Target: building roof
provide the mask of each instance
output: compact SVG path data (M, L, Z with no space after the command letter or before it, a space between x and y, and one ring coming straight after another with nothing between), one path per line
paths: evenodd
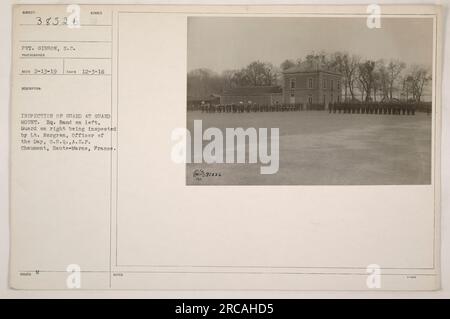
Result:
M333 70L324 66L312 65L304 63L298 65L296 65L287 69L283 71L283 74L305 73L311 73L322 72L329 73L337 75L342 75L334 70Z
M238 87L227 90L222 94L225 96L253 96L262 95L277 94L282 93L282 88L279 86L252 86L250 87Z

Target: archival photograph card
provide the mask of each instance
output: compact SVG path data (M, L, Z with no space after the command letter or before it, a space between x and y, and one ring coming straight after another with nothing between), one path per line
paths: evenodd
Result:
M106 289L274 291L327 290L436 290L440 288L440 156L442 15L440 6L164 6L136 5L16 5L13 14L11 113L11 237L10 286L15 289Z

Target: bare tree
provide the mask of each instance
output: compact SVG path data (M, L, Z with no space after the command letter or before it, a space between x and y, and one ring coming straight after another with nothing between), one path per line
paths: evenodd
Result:
M412 77L408 75L406 75L402 78L401 82L402 80L401 96L403 96L406 101L409 101L412 90Z
M359 80L363 90L364 90L365 94L365 101L368 102L371 100L371 94L373 89L374 83L374 76L375 62L370 60L366 60L366 61L360 64L358 69L359 73Z
M389 78L388 73L385 62L383 59L377 61L376 70L378 74L379 90L381 91L382 101L386 101L389 100Z
M237 71L233 73L232 81L233 87L246 86L252 85L251 84L245 69L242 69Z
M235 86L235 81L234 83L233 79L237 70L226 70L222 72L221 76L223 80L223 89L226 90L227 90Z
M344 78L345 100L347 100L347 88L350 94L351 100L354 100L355 98L354 88L358 78L358 70L360 58L358 56L345 54L342 58L343 72Z
M356 80L354 85L355 98L354 96L353 100L357 100L356 95L356 91L355 89L357 89L357 90L361 96L360 99L360 101L364 101L365 99L365 88L360 80Z
M258 61L254 61L245 67L239 70L227 70L222 72L221 76L224 88L225 89L242 86L267 86L276 85L279 81L280 73L280 69L274 66L270 63L266 63Z
M342 74L343 78L344 100L347 101L350 94L351 100L355 100L355 95L354 91L355 87L358 77L357 75L358 71L358 66L360 58L354 55L350 56L347 52L334 52L324 59L328 67Z
M272 64L270 63L266 63L264 64L263 73L263 85L270 86L276 85L278 83L280 72L280 70Z
M392 60L387 64L386 68L387 76L387 87L389 94L389 100L393 100L393 93L396 89L395 85L401 74L401 73L406 66L406 64L400 61L396 60Z
M247 80L249 85L254 86L266 86L275 85L277 78L277 73L275 69L272 64L256 61L251 63L244 69L242 71L244 74L244 76Z
M377 63L375 63L375 68L373 72L373 101L377 102L377 98L379 90L380 91L382 91L382 81L381 83L382 76L378 68L377 67Z
M407 88L411 93L413 98L416 102L420 102L423 94L424 87L431 81L431 77L430 73L426 68L416 65L412 66L410 71L406 77L406 82Z

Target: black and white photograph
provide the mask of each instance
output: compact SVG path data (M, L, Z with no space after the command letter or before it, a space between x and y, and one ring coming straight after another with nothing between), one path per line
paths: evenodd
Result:
M383 16L373 24L365 17L189 17L187 43L187 127L189 134L187 144L186 184L191 185L427 185L431 183L433 100L433 19L424 17Z

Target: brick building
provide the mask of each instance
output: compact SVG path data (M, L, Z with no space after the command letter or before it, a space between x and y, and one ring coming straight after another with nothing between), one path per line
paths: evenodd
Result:
M323 104L327 110L330 103L340 102L342 93L341 84L341 74L323 68L300 65L290 68L283 71L283 103L290 104L302 103L303 104Z
M266 86L238 87L227 90L220 96L220 104L236 104L249 102L264 105L284 104L323 105L326 110L331 103L336 103L341 101L341 96L342 92L341 85L341 74L324 68L317 67L313 67L303 64L289 68L283 71L282 86Z

